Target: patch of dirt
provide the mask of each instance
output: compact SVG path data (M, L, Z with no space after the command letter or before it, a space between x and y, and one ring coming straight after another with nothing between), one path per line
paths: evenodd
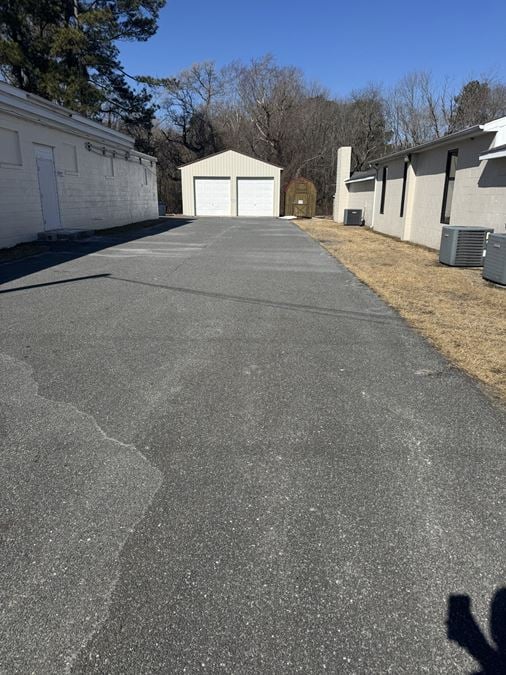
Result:
M481 269L466 269L449 267L438 264L438 252L383 236L367 228L348 228L329 219L295 220L301 229L307 232L406 319L412 326L418 330L453 363L488 386L494 394L506 401L506 289L487 283L481 276Z
M42 242L28 242L26 243L21 243L9 248L0 249L0 263L5 262L10 262L24 258L29 257L43 253L49 249L48 245Z

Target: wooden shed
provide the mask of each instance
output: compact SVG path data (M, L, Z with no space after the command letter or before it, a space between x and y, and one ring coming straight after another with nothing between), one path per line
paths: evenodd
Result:
M290 215L300 217L314 217L316 210L316 199L317 193L316 188L313 182L306 178L300 177L296 177L289 182L285 189L285 215Z

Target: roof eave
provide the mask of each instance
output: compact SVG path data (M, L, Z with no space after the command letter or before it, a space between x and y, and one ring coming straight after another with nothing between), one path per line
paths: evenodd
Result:
M382 164L405 156L409 154L417 154L436 147L445 145L479 135L487 133L495 133L495 130L483 128L487 125L476 125L463 130L447 135L420 145L407 148L372 160L368 165Z
M235 152L235 153L254 160L268 165L278 169L282 171L284 169L279 166L253 156L235 150L229 149L219 151L211 154L205 157L194 160L183 165L177 167L178 171L199 162L205 161L221 154L228 152Z
M351 178L344 181L345 184L359 183L360 182L375 180L375 176L371 174L371 176L364 177L355 179Z
M21 117L32 118L42 123L46 122L64 127L72 128L77 131L107 140L133 149L134 139L126 134L109 128L102 124L36 95L24 91L4 82L0 82L0 108L8 114L15 114Z
M479 160L481 161L485 160L505 158L506 156L506 145L500 146L495 148L491 148L485 152L479 155Z

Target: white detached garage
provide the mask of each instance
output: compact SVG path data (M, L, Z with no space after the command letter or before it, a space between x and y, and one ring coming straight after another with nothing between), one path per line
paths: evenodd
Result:
M190 216L236 216L259 217L279 217L280 197L281 168L271 164L232 150L227 150L180 167L182 182L183 214Z

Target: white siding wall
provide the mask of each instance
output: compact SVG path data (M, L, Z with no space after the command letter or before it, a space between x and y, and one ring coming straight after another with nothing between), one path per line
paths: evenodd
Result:
M182 186L183 214L190 216L195 216L194 179L200 177L231 177L231 216L237 216L237 179L251 177L274 178L274 197L273 212L275 216L279 216L280 202L280 182L281 169L269 164L232 151L227 151L181 168Z
M351 209L362 209L366 226L371 226L374 197L374 180L360 182L347 184L348 191L347 204L346 208ZM343 217L342 214L339 222L342 222Z
M99 229L127 224L131 222L158 217L157 201L156 164L151 167L144 162L141 167L137 159L124 160L125 149L117 150L121 155L113 160L114 176L111 175L111 158L85 149L85 142L90 139L96 145L103 145L100 141L19 118L7 113L0 113L0 128L17 131L21 153L21 164L15 165L3 162L1 139L0 134L0 248L35 239L38 232L44 231L33 143L53 146L62 224L63 228ZM114 145L108 144L111 150L115 149Z

